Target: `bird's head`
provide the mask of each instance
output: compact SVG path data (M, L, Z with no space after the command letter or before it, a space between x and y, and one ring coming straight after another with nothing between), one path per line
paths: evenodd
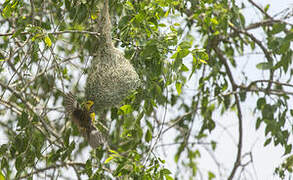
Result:
M91 107L93 106L94 102L90 100L89 100L87 101L86 101L84 105L87 111L90 111Z

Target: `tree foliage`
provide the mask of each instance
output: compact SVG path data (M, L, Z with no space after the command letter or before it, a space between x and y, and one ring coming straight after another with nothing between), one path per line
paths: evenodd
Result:
M292 146L289 140L292 136L291 118L293 110L290 106L290 97L293 93L291 64L293 55L291 42L293 38L292 9L288 8L276 14L269 14L270 6L261 7L258 3L250 0L246 3L224 0L215 1L211 0L111 0L110 4L113 26L112 34L115 45L125 51L125 56L134 66L142 81L142 86L125 99L120 107L109 109L98 115L97 120L111 130L104 133L108 140L109 148L103 147L89 151L87 144L79 135L76 127L65 116L62 92L73 91L83 101L87 68L95 53L96 27L101 0L54 0L50 1L34 0L27 1L15 0L7 0L1 4L0 27L0 113L1 117L0 126L8 141L0 146L1 168L0 179L27 179L51 177L66 178L68 172L75 172L74 178L71 173L69 177L76 179L164 179L168 180L185 177L196 177L232 179L242 174L241 168L245 168L243 146L243 122L248 120L243 118L244 104L250 103L255 112L255 125L256 131L262 124L265 129L264 135L266 139L264 146L270 144L282 146L285 155L291 154ZM197 163L202 157L202 151L215 152L218 142L209 138L221 120L214 115L227 113L236 113L238 126L236 157L231 169L223 174L221 169L210 169L202 174L201 168ZM166 146L175 150L174 162L181 171L171 172L160 152ZM250 58L255 67L253 76L246 71L240 72L241 58L251 54L261 54L255 58ZM290 158L276 169L276 175L283 177L292 170ZM259 18L251 21L245 11L247 7L252 7L259 13ZM260 36L254 32L260 32Z

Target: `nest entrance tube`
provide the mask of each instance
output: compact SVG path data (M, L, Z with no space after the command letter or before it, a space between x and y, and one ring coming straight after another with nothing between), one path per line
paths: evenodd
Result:
M98 32L101 34L98 38L98 44L95 57L93 57L92 62L89 68L89 72L87 80L85 89L85 93L87 100L91 100L95 103L93 107L96 112L101 111L104 109L113 107L114 106L119 106L121 102L131 91L136 89L140 85L140 81L139 77L131 63L125 58L123 52L118 49L114 47L112 40L111 31L111 23L110 19L109 12L108 0L105 0L103 9L101 14L100 19L98 26Z

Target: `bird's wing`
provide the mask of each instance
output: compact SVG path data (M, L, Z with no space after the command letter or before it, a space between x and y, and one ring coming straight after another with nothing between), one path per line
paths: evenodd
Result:
M75 109L79 108L79 105L74 96L70 91L69 93L67 93L64 97L64 103L65 109L68 114L72 114Z

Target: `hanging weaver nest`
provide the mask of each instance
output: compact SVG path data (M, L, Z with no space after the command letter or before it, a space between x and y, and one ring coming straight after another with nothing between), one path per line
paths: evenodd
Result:
M89 72L86 84L85 93L87 100L91 100L95 103L93 108L96 112L114 106L119 106L121 102L130 92L138 87L140 83L139 77L131 63L124 57L123 53L119 49L115 48L112 41L111 30L111 23L109 13L108 0L105 0L103 9L99 20L98 29L99 33L96 54L93 58L92 62L89 68Z

